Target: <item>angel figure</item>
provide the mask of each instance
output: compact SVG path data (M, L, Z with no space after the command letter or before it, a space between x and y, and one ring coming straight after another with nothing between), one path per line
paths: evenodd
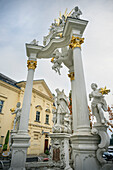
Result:
M62 64L61 66L62 62L61 54L58 49L56 50L55 51L53 54L54 57L51 59L51 61L54 65L53 64L52 69L56 71L56 73L57 71L59 75L61 75L60 70L62 68Z
M15 118L14 119L13 130L17 130L18 132L19 128L20 121L21 111L21 107L20 109L21 103L19 101L16 106L17 107L14 111L13 113L12 111L12 115L15 114L16 114ZM16 124L17 124L17 125L16 126ZM15 127L16 127L16 128L15 129Z

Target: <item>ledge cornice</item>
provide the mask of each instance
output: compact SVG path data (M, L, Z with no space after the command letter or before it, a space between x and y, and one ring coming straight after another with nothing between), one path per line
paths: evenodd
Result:
M18 89L18 88L4 82L5 81L0 80L0 86L2 86L9 89L14 91L18 93L19 91L20 93L21 89Z
M73 35L79 36L81 37L84 31L86 26L87 26L88 21L79 19L71 18L73 17L68 17L65 25L63 33L63 37L61 38L55 39L55 38L50 41L46 46L42 46L30 44L26 44L26 48L27 56L29 57L31 53L35 53L37 54L37 58L51 58L51 55L53 51L57 48L61 48L65 46L69 45L73 32L75 34Z

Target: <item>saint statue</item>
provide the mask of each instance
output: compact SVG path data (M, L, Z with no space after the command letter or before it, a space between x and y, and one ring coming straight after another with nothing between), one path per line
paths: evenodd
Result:
M100 89L96 88L98 87L97 84L93 83L92 82L91 87L93 91L92 91L90 95L89 93L89 97L90 101L93 97L93 99L91 103L91 106L92 114L96 117L97 121L97 123L101 124L105 124L104 110L106 113L107 109L107 104L104 98L104 94L108 94L106 93L102 93L101 88Z
M55 132L62 133L62 132L69 133L71 132L71 123L70 112L68 107L68 103L66 95L64 94L64 90L61 91L58 89L55 90L57 94L56 98L54 95L54 98L56 110L53 110L53 124L54 122L53 129L54 134Z

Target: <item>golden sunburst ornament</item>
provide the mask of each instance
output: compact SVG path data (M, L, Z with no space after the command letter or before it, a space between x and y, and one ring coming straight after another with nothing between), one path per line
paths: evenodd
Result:
M106 85L105 88L101 88L100 92L102 95L107 94L110 92L110 89L106 89Z
M64 13L62 16L61 11L59 13L59 17L60 18L56 19L55 20L58 27L60 25L60 21L62 18L62 17L64 14L65 20L66 20L68 16L70 16L72 12L74 9L72 9L68 14L67 11L68 10L67 7Z

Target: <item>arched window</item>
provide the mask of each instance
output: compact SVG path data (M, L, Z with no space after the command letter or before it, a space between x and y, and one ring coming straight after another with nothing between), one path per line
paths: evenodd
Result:
M46 116L45 124L49 124L49 115L47 113Z
M40 112L38 111L36 111L36 121L39 122L40 122Z

